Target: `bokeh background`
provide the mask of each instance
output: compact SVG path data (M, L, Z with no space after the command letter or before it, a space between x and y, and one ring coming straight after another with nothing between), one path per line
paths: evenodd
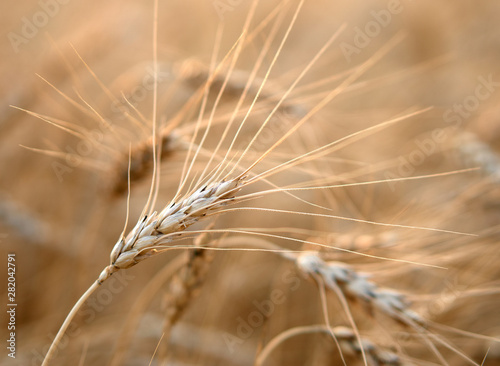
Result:
M500 29L498 25L499 3L492 1L360 1L306 1L270 77L269 100L260 104L265 112L272 108L273 95L279 97L335 31L345 23L345 29L298 86L319 83L290 95L291 118L314 107L325 93L341 84L343 78L400 36L400 41L373 67L323 109L282 151L290 157L399 115L432 106L428 112L379 131L307 166L319 177L347 174L344 183L442 173L476 167L480 170L448 177L339 189L313 197L333 208L335 214L375 221L430 227L473 233L475 237L376 227L354 223L284 216L236 214L216 220L219 227L246 225L256 227L303 227L331 233L317 240L333 245L393 258L412 259L446 267L447 271L383 262L365 262L355 256L329 251L331 258L380 270L380 283L410 294L417 310L434 321L474 333L500 337L498 261L500 110ZM128 96L148 121L152 115L152 90L148 83L153 57L153 1L27 1L2 4L0 50L0 233L2 309L6 303L6 253L16 253L17 314L16 318L17 356L14 360L1 351L2 365L39 365L55 333L72 305L108 263L109 253L124 226L126 201L119 161L125 162L129 143L147 139L149 132L127 121L108 95ZM323 322L317 286L272 253L211 253L207 271L160 351L170 365L252 365L259 349L273 336L292 326ZM155 275L187 251L157 256L129 270L76 319L74 335L67 338L53 365L107 365L118 352L122 365L147 365L163 332L161 326L176 286L168 281L151 294L148 305L137 314L138 324L126 349L116 349L116 342L130 313ZM237 40L251 5L251 1L171 1L158 4L158 56L161 74L158 121L171 119L207 77L218 29L222 31L218 61ZM267 364L283 365L328 364L339 362L337 349L325 335L313 335L288 341L277 350ZM289 296L268 321L232 350L222 335L235 334L239 319L251 313L255 302L267 298L273 288L283 288ZM401 343L419 365L439 365L422 343L397 337L399 328L369 316L359 320L368 335L392 348ZM489 348L484 365L500 365L500 347L492 341L445 331L442 335L479 364ZM298 2L265 1L257 6L253 28L280 6L285 18L270 49L276 51ZM177 185L184 154L178 152L164 164L159 202L168 202ZM276 17L245 49L237 63L238 83L247 77ZM98 131L106 148L82 149L79 137L12 106L49 117L74 131ZM149 191L149 173L132 188L131 221L138 217ZM265 202L270 207L305 210L282 195ZM126 137L119 140L94 117L90 105ZM293 169L275 179L277 184L301 179L305 172ZM229 114L237 99L229 94L222 102L217 115ZM486 97L474 99L477 88L485 80L492 80ZM300 280L298 291L291 291L282 274L289 273ZM451 365L469 364L452 352L442 350ZM6 312L0 311L0 335L6 336ZM263 114L254 116L246 136L251 136ZM437 130L447 132L435 145L432 135ZM375 323L388 330L388 338L370 324ZM332 295L332 314L341 309ZM112 187L121 179L122 191L115 193ZM24 147L60 152L49 154ZM347 364L361 364L354 355ZM194 106L186 120L197 115ZM273 53L263 63L269 66ZM361 167L354 171L352 160ZM211 143L220 135L213 133Z

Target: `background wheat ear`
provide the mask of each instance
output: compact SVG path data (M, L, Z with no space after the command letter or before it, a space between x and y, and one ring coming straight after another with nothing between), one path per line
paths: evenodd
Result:
M152 61L153 2L30 1L4 6L3 29L0 107L0 253L16 253L16 358L1 356L4 365L40 365L64 316L105 266L102 285L84 303L59 344L51 365L109 365L164 364L231 365L318 364L379 365L500 365L498 346L500 331L498 276L498 92L499 3L484 0L447 3L402 1L394 10L387 2L305 2L263 89L258 92L300 1L173 1L160 3L158 45L160 78L156 111L164 161L156 208L141 216L151 183L151 127L153 94L147 77ZM247 167L271 145L399 33L407 34L405 39L359 79L342 89L341 93L263 160L253 173L260 174L302 154L388 120L431 106L430 112L358 137L250 185L243 182L225 193L215 188L237 177L220 175L208 184L196 184L201 175L217 172L219 162L234 164L284 94L334 32L345 22L349 25L277 109L277 113L239 164ZM176 195L189 150L192 159L227 75L228 85L213 115L213 124L181 195ZM208 164L263 49L269 46L225 141ZM109 259L125 218L129 142L134 162L129 229ZM195 141L191 144L211 69L232 49L208 93ZM247 37L232 73L230 65L247 16L254 13ZM260 96L230 151L228 146L255 96ZM91 138L104 119L113 126L96 145ZM176 249L144 258L173 244L168 230L176 231ZM494 82L483 96L476 98L476 91L490 77ZM35 114L72 130L73 134L36 119ZM174 66L199 61L191 74ZM194 239L209 232L208 239L193 249ZM450 175L439 175L471 167L479 171ZM8 324L7 312L1 311L0 324ZM439 228L449 232L421 230L415 227ZM172 119L178 123L173 132L167 129ZM6 271L1 270L0 281L7 284ZM332 215L365 221L339 220ZM40 149L36 154L20 145ZM24 39L12 44L13 34ZM193 254L203 249L203 260ZM216 195L204 196L208 187ZM300 190L315 185L323 189Z

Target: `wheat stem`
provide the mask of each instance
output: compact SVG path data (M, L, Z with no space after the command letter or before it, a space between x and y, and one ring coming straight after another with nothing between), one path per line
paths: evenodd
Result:
M81 307L85 302L94 292L100 285L96 280L79 299L68 314L52 343L43 361L42 366L47 366L50 360L53 356L56 351L57 346L62 338L71 322Z

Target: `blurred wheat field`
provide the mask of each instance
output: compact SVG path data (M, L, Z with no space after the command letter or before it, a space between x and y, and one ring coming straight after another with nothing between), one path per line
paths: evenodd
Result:
M2 5L2 43L0 224L2 297L1 334L8 341L8 254L16 253L15 359L4 346L1 356L4 365L41 365L57 331L74 304L110 262L110 253L124 228L127 212L128 170L131 182L128 232L140 221L154 177L153 120L161 159L155 210L160 211L172 202L184 177L183 194L238 175L262 156L266 157L245 174L247 182L262 173L264 178L244 186L220 206L178 229L165 251L127 269L118 270L95 291L79 311L59 344L52 365L500 365L499 231L500 127L498 100L500 32L497 23L500 5L490 1L373 1L354 4L346 1L175 1L154 3L126 1L96 2L46 0ZM154 18L158 18L155 64Z

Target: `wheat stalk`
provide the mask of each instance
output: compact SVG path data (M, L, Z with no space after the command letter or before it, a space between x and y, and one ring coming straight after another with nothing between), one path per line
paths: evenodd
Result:
M239 176L233 179L209 184L192 193L177 203L173 202L166 206L162 211L144 215L137 223L127 236L122 235L111 251L110 258L110 263L101 273L98 278L78 301L68 315L47 352L42 366L46 366L54 353L57 345L76 313L89 296L105 281L114 273L122 269L126 269L165 249L165 245L171 242L188 227L201 220L208 214L233 201L233 196L244 182L245 176Z

